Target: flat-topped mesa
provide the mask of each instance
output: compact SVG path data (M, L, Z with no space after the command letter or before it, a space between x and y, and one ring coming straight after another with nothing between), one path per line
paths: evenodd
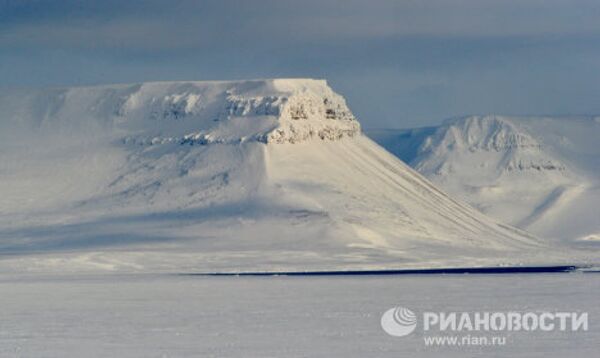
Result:
M145 145L180 142L186 144L232 143L251 141L267 143L295 143L311 139L332 140L354 136L360 133L360 125L348 108L343 97L335 93L324 80L302 79L271 79L266 80L170 82L160 82L10 91L0 92L0 106L9 109L2 114L3 125L22 129L26 131L39 130L44 134L68 132L71 137L110 135L122 138L124 142Z

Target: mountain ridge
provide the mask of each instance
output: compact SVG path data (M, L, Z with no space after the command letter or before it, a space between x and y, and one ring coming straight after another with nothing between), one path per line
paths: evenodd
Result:
M560 262L570 257L546 247L538 238L489 218L449 196L361 133L360 125L342 98L323 81L303 80L268 80L249 82L175 82L79 88L63 91L6 93L0 96L1 162L0 244L0 267L9 270L38 270L181 271L352 269L442 266L478 266Z

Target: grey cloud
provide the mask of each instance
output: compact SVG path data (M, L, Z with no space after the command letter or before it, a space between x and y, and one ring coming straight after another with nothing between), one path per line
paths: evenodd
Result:
M238 45L254 41L259 47L266 46L271 42L299 41L303 43L349 39L367 41L374 38L417 36L434 37L489 37L600 34L600 3L596 1L520 1L458 0L385 1L327 0L281 1L267 0L245 1L183 1L179 0L153 1L5 1L4 10L0 18L0 44L18 46L128 47L134 49L164 49L200 47L222 42Z

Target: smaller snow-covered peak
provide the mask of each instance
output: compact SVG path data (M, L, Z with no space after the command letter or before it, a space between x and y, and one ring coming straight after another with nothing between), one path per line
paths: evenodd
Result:
M431 143L436 142L443 145L448 148L456 146L458 149L462 148L474 151L476 150L499 151L515 148L539 148L542 146L533 137L521 129L513 122L501 116L488 115L486 116L472 116L448 119L437 132Z
M588 210L598 199L598 181L600 170L600 152L597 143L600 133L600 124L595 116L550 117L546 116L518 117L488 115L453 118L436 127L372 134L375 139L399 155L405 155L404 159L414 168L445 190L469 203L491 216L544 237L565 238L577 238L598 232L598 222L596 212Z
M448 119L420 144L418 155L412 163L418 170L426 174L444 176L452 172L478 168L486 168L486 172L499 176L517 171L550 171L565 172L566 166L555 156L525 128L520 126L518 120L499 116L489 115L487 116L473 116Z

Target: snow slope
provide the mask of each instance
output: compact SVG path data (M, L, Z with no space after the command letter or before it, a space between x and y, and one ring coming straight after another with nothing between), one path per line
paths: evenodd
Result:
M416 172L360 133L360 126L342 99L321 80L283 79L228 82L171 82L37 90L6 91L0 94L0 182L0 269L19 271L117 270L182 272L187 271L285 270L488 265L525 263L586 262L594 257L543 245L535 237L495 221L444 194Z
M458 198L468 202L490 216L532 232L545 238L565 241L583 245L586 239L589 244L600 232L600 216L596 209L600 200L600 120L596 117L571 117L567 118L535 117L472 116L447 120L438 127L391 131L379 130L368 133L379 143L397 155L430 180Z

